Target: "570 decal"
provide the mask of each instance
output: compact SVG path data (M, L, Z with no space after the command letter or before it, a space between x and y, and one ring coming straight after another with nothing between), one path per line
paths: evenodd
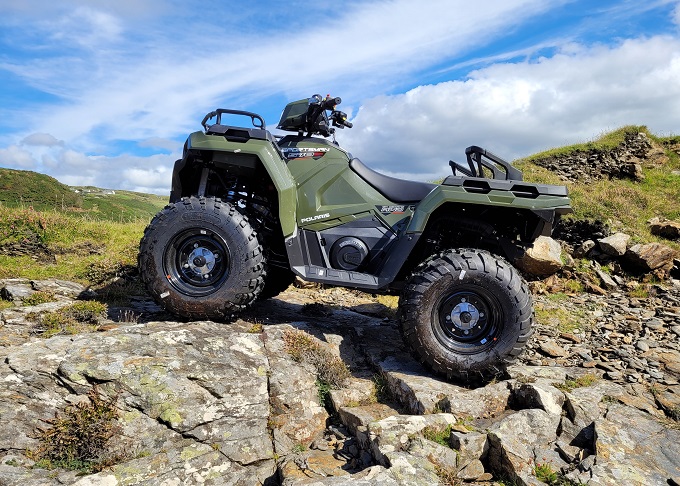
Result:
M315 158L324 156L331 149L327 147L307 148L290 147L288 148L283 148L281 149L287 159L304 158Z

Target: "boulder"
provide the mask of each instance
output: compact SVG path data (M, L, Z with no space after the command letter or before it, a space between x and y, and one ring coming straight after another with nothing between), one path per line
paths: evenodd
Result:
M564 266L561 257L562 250L560 244L552 238L543 236L539 236L525 254L515 262L521 270L533 275L540 276L546 276L554 274Z
M673 266L673 261L677 254L674 249L662 244L654 242L646 244L637 244L631 247L625 254L625 258L627 262L637 269L646 272L658 269L662 269L668 267L669 271Z
M526 484L540 484L536 479L533 472L533 459L547 457L554 447L554 443L557 439L557 430L560 423L560 415L551 414L539 409L525 409L517 412L494 424L490 429L488 435L490 447L488 455L491 468L515 480L519 480ZM557 470L560 466L552 467Z
M606 254L615 257L623 256L626 252L628 243L631 237L627 234L619 232L605 238L598 240L599 248Z
M588 484L598 485L621 484L636 486L643 486L655 484L667 484L668 478L680 476L680 434L680 430L666 427L647 414L636 409L617 404L611 404L605 418L600 418L595 421L595 434L597 459L591 470L592 478Z

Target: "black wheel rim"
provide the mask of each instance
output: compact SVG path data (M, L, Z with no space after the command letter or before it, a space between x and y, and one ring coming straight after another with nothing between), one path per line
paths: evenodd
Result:
M202 296L210 294L220 287L229 274L230 255L227 244L222 237L215 233L202 229L197 228L178 233L170 242L166 248L164 259L164 267L166 276L171 284L181 293L191 296Z
M434 332L438 340L446 347L455 352L473 354L494 346L501 332L504 318L501 306L496 297L489 291L481 287L473 285L459 286L454 290L444 294L437 302L433 309L432 324Z

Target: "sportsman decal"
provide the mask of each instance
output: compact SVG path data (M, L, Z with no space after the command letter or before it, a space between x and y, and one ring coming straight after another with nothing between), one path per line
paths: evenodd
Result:
M376 207L378 211L384 215L393 214L403 214L406 210L413 211L415 208L415 206L393 205L377 205Z
M286 159L307 158L318 158L324 156L328 151L329 153L330 148L326 147L306 148L304 147L301 148L295 147L288 147L281 149Z

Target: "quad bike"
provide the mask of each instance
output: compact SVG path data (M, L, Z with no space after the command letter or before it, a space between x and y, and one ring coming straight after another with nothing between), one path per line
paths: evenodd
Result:
M252 112L222 109L208 113L202 121L203 130L191 134L185 144L182 158L175 163L169 205L154 217L141 240L138 262L141 276L153 298L170 312L187 319L228 320L236 313L286 289L297 276L307 281L379 293L400 294L399 307L403 338L416 358L435 372L451 379L470 381L496 376L519 355L532 332L533 314L532 299L525 280L511 264L540 235L549 235L559 216L571 211L566 187L523 182L521 172L505 161L476 145L466 149L467 165L450 162L453 173L438 184L396 179L374 171L335 143L335 128L352 127L344 113L335 109L341 99L317 96L287 104L277 128L295 133L277 139L267 130L263 118ZM247 127L222 123L225 118L251 120Z

